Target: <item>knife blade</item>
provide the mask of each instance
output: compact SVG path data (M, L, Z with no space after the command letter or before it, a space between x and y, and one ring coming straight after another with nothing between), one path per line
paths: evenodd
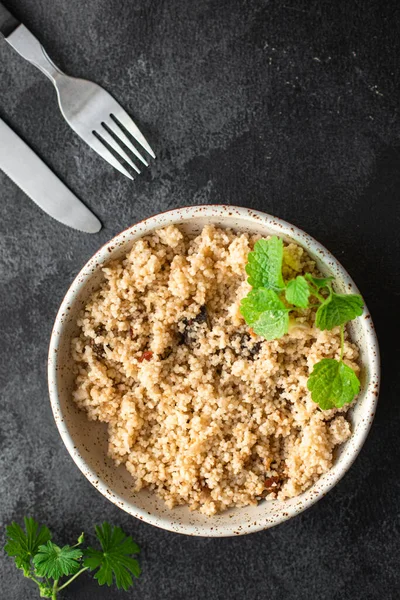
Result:
M0 169L36 203L39 207L56 220L72 228L88 233L95 233L101 230L102 225L98 218L83 204L33 151L4 121L0 118Z

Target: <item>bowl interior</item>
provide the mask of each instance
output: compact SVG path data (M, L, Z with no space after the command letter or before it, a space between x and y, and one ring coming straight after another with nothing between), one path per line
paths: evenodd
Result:
M107 261L123 256L138 238L160 227L174 223L184 231L192 235L200 232L204 225L210 223L242 232L258 233L264 236L275 234L295 241L302 245L316 261L322 273L335 275L337 292L358 292L354 284L340 264L321 246L306 234L288 224L261 213L228 207L207 207L207 212L196 211L196 206L158 215L122 233L99 251L87 264L73 283L62 304L53 330L49 358L49 390L55 419L65 444L76 463L89 480L109 499L134 516L160 527L181 533L212 536L242 534L272 526L304 510L330 489L348 469L360 449L369 429L374 414L379 382L379 359L375 334L368 310L351 325L353 338L360 347L362 368L362 390L358 401L350 413L353 435L338 451L333 468L301 496L285 501L261 501L258 506L236 508L210 518L181 506L170 511L155 493L144 490L138 493L132 492L132 478L123 466L117 467L107 455L107 427L102 423L89 421L85 413L77 409L71 398L74 377L70 350L72 338L78 334L76 319L90 294L98 288L103 278L101 268Z

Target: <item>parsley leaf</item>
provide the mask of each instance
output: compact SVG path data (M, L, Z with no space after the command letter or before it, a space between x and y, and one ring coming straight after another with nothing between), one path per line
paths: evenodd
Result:
M26 534L21 526L14 522L10 525L6 527L6 533L8 540L4 550L10 557L14 557L15 563L18 568L23 570L25 576L30 572L31 560L37 552L40 545L48 542L51 538L51 534L48 528L44 526L40 526L34 519L25 517L24 520Z
M38 552L33 559L37 574L41 577L48 577L54 579L58 579L64 575L72 575L76 573L81 566L79 560L82 556L82 551L67 545L61 548L49 540L46 545L41 545Z
M112 584L114 575L117 588L123 588L126 592L133 584L132 576L139 577L141 571L137 560L130 555L140 553L139 546L133 541L131 537L126 535L120 527L112 527L106 522L101 526L96 526L96 534L102 548L102 551L91 548L87 549L84 554L84 566L92 570L99 569L95 575L100 586L106 584L109 586Z
M303 276L297 276L296 278L288 282L285 293L287 301L297 307L302 308L307 308L308 304L308 300L310 295L310 291L309 286L306 280Z
M285 287L282 275L283 241L275 236L268 240L262 239L258 240L255 245L253 251L249 253L246 268L246 272L249 276L248 283L254 288L258 288L262 287L276 291L281 291Z
M268 340L271 340L279 338L288 332L289 320L289 310L274 291L270 289L259 288L251 290L246 297L242 299L240 306L240 311L247 324L251 325L254 332Z
M309 280L317 289L320 289L329 286L330 282L334 280L334 276L330 276L325 278L315 278L308 273L306 275L305 273L305 278Z
M315 365L306 385L311 392L312 400L318 404L322 410L330 409L335 407L339 408L347 403L351 403L354 398L360 391L360 382L355 373L350 367L343 362L332 359L323 359Z
M363 311L363 301L361 295L351 294L337 294L333 292L330 295L319 307L316 314L316 326L322 330L330 330L337 326L341 325L361 315Z
M60 593L85 571L98 569L95 577L100 585L106 584L111 585L114 577L118 587L126 590L133 584L132 575L139 577L141 570L138 562L130 555L139 553L140 549L137 544L118 527L112 527L106 522L100 527L96 527L96 533L102 547L102 552L91 548L84 551L76 547L84 543L84 532L80 535L76 544L72 546L67 545L62 548L51 542L51 534L47 527L39 527L37 522L30 518L24 518L26 532L15 522L6 527L6 543L5 550L10 557L14 558L17 567L23 570L24 576L32 580L38 586L40 597L56 599ZM59 580L65 576L69 578L65 581Z

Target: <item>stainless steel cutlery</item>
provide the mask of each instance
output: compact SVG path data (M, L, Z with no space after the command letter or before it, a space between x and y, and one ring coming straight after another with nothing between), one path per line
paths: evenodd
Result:
M52 217L66 225L88 233L97 233L101 228L101 223L97 218L57 177L42 161L33 151L5 122L0 119L0 168L39 206Z
M128 164L136 173L141 173L136 162L139 161L148 167L147 158L143 154L143 148L150 157L155 158L154 152L131 118L112 96L98 85L92 82L67 76L53 63L40 43L31 32L12 15L0 2L0 32L4 35L6 40L18 53L44 73L52 82L56 88L60 109L65 119L74 131L94 150L114 167L129 178L134 179L128 168ZM141 146L141 153L131 141L130 136Z

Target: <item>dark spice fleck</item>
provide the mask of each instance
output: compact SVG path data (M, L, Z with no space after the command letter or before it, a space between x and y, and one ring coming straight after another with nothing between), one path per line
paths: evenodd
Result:
M177 339L177 345L183 345L185 342L185 337L183 333L179 331L178 331L176 335Z
M164 351L164 352L161 356L161 360L166 360L171 355L173 351L171 347L167 347Z
M262 342L260 341L258 342L257 342L249 349L250 355L254 358L260 351L262 346Z
M240 351L238 352L237 348L232 348L236 354L252 360L256 357L259 353L262 347L263 341L254 342L254 341L249 333L238 333L233 336L233 341L239 340Z
M99 359L100 358L105 358L106 354L105 356L104 345L102 344L96 344L93 339L92 339L90 343L91 346L93 351Z
M208 325L208 315L206 305L203 305L200 309L199 313L196 316L193 320L194 322L199 323L207 323Z
M104 335L106 333L106 329L104 325L102 324L101 324L97 326L94 331L95 331L96 335L99 336Z
M181 322L183 325L183 331L179 331L180 337L179 344L185 344L189 346L193 344L196 340L201 327L205 324L210 328L210 323L208 315L206 306L204 304L200 309L199 313L192 319L183 318Z

